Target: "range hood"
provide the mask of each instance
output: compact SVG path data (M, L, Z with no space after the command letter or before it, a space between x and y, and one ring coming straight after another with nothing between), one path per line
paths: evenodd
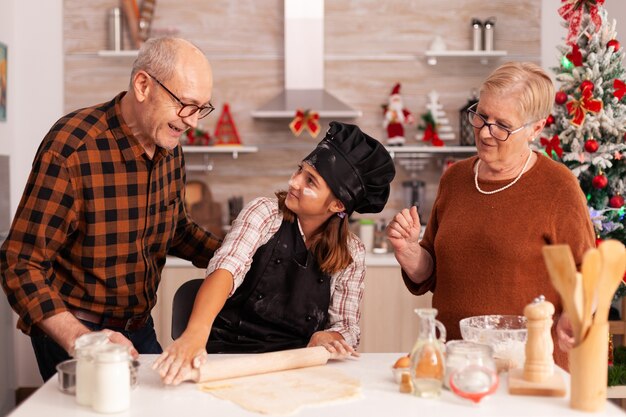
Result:
M321 118L356 118L362 115L361 111L353 109L328 92L324 88L324 0L284 0L284 57L285 87L284 91L261 107L250 114L255 118L294 118L297 109L317 111Z

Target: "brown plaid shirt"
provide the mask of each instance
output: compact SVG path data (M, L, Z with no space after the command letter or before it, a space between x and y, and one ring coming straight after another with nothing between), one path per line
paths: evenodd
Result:
M204 268L220 243L216 238L193 222L188 216L184 207L185 179L184 161L180 145L171 151L158 148L152 160L148 159L143 149L122 119L120 105L121 93L112 101L71 113L58 121L44 139L36 155L31 172L8 237L0 250L0 269L3 287L13 308L21 316L17 326L28 334L33 324L73 307L116 318L127 318L148 313L156 304L156 292L167 253L190 260L198 267Z

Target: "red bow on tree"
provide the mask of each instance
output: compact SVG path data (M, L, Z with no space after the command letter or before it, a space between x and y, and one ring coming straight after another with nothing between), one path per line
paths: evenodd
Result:
M569 44L575 44L577 40L577 36L580 29L581 21L586 9L588 10L591 20L594 24L596 31L600 28L602 21L598 13L598 6L603 4L605 0L562 0L563 5L559 8L558 12L563 18L569 22L569 29L566 41Z
M320 131L319 114L316 112L308 110L303 111L298 109L295 116L293 120L289 125L290 129L298 137L303 130L308 130L312 137L316 138Z
M579 48L578 45L574 44L572 48L572 52L566 54L566 58L573 63L576 67L584 65L583 64L583 58Z
M548 139L543 137L540 138L541 145L545 147L545 150L548 155L552 157L552 153L553 151L557 154L560 159L563 153L563 149L560 146L559 135L554 135L552 139Z
M603 104L601 100L592 98L593 90L590 88L585 88L582 92L582 96L580 100L571 100L566 105L569 114L573 116L571 123L578 127L581 126L584 121L585 116L587 112L597 113L602 110Z
M440 139L437 133L432 124L427 124L424 133L422 140L426 142L431 141L433 146L443 146L444 142Z
M625 94L626 96L626 84L622 81L618 79L615 79L613 84L614 90L614 95L618 100L618 101L622 99Z

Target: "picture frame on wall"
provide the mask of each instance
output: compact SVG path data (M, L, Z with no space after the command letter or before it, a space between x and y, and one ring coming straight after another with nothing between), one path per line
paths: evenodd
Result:
M0 121L6 121L7 105L7 89L8 83L7 74L8 70L7 47L4 43L0 43Z

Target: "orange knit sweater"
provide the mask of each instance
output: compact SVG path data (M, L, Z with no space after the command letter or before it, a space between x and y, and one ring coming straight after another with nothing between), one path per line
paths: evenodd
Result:
M557 291L551 286L540 248L548 244L569 244L577 264L581 263L584 252L595 245L594 233L584 196L575 177L565 166L539 154L537 161L511 188L491 195L480 194L475 188L473 170L477 156L453 164L442 176L436 200L421 244L433 257L435 268L431 277L421 284L415 284L403 274L408 290L417 295L433 290L433 306L439 310L438 318L446 327L449 339L460 339L459 319L471 316L489 314L505 314L522 315L524 307L541 293L561 312L561 304ZM482 190L489 191L502 187L511 181L479 181ZM566 366L565 356L557 352L559 347L555 344L555 357L559 365Z

